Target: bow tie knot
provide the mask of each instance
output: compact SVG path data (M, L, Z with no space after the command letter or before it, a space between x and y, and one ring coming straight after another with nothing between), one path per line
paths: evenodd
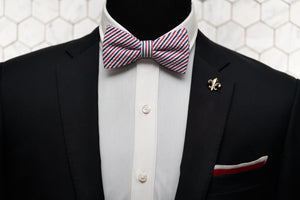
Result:
M107 26L107 28L104 37L102 49L104 67L105 69L116 68L127 65L136 61L142 58L151 58L161 65L169 69L183 74L186 70L188 62L189 54L189 46L187 30L185 28L173 31L166 34L162 36L155 40L139 40L134 36L122 30L112 26Z
M152 58L153 46L153 41L151 40L145 40L141 41L141 57L144 58Z

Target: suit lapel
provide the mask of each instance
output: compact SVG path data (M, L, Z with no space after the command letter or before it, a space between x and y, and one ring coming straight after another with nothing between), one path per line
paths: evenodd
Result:
M222 136L224 130L234 88L234 84L226 73L227 67L229 63L225 55L221 55L217 50L218 46L210 41L198 30L192 77L188 115L185 140L183 154L180 171L180 177L175 200L195 199L200 200L205 199L206 195L212 175L213 169L217 158ZM207 80L217 77L222 86L218 91L209 91Z
M99 40L98 27L92 33L72 43L67 44L67 61L63 62L57 66L57 73L58 95L61 114L62 126L71 175L76 196L78 200L99 200L104 199L103 193L99 147L98 107L98 66Z

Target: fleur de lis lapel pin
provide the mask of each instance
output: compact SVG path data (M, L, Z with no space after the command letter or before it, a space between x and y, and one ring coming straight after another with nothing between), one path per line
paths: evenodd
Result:
M208 86L211 91L217 91L220 87L221 89L221 83L218 82L218 78L213 78L215 79L209 79L208 82Z

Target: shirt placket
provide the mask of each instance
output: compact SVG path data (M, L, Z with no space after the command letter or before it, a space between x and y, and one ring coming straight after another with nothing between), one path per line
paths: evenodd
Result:
M154 200L154 192L155 170L156 162L157 140L157 110L159 70L159 66L152 59L144 59L137 62L136 85L135 110L135 119L134 142L134 148L133 165L132 176L131 199L134 200Z

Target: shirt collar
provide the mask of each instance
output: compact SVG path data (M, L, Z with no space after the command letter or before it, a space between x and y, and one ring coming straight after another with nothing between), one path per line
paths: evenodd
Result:
M190 13L184 21L177 26L171 30L169 32L182 28L186 28L187 30L189 41L190 50L192 48L195 42L198 30L196 16L193 1L190 2L192 2L191 11ZM103 41L104 35L106 28L107 25L110 25L118 28L131 34L129 31L124 28L124 27L111 17L106 8L106 2L105 2L103 7L102 14L100 22L99 30L101 41Z

